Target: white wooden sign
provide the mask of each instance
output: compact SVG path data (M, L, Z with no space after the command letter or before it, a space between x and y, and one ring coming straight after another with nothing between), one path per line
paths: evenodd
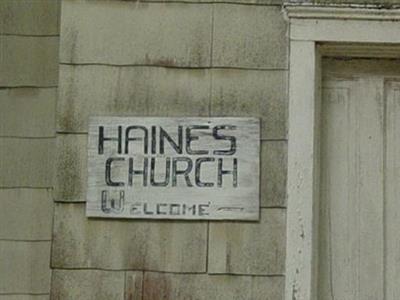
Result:
M148 118L126 117L92 117L89 122L87 216L92 217L160 219L204 219L259 220L259 161L260 145L259 120L255 118Z

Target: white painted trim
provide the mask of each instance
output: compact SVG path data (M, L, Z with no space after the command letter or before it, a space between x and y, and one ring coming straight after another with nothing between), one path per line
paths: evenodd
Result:
M319 67L322 55L333 55L384 58L391 57L400 58L400 10L377 9L377 6L330 6L296 5L285 5L285 12L290 24L289 124L288 145L288 178L287 193L288 197L287 218L287 240L285 300L317 300L318 237L319 169L319 136L320 76Z

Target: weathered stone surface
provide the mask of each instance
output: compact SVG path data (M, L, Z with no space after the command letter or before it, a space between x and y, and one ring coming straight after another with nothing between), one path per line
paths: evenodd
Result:
M400 4L400 0L315 0L314 3L323 4L358 4L371 5L369 4L381 5L386 8L390 8L392 5L396 5Z
M55 35L59 33L59 16L60 0L17 0L19 1L11 0L2 0L0 3L0 17L1 21L0 26L0 34L10 34L33 35Z
M213 273L247 274L252 275L279 275L284 274L285 266L285 258L286 228L285 215L286 213L284 209L261 209L261 221L257 223L225 222L210 222L209 243L208 272Z
M52 267L57 268L95 268L121 270L121 269L166 271L177 272L204 272L206 268L206 238L207 224L202 222L143 221L109 220L91 219L85 218L85 204L65 204L57 203L55 207L54 229L53 236Z
M172 66L188 66L197 67L210 65L212 10L212 5L187 5L183 3L159 4L146 4L128 1L63 1L62 12L60 60L65 63L102 63L124 65L130 64Z
M6 138L2 138L0 138L0 156L1 166L0 187L52 187L54 162L53 158L54 146L54 138L36 139Z
M49 267L50 247L50 242L26 242L4 241L0 241L0 293L49 293L50 289L50 283L51 271Z
M0 189L0 239L27 240L51 240L51 233L53 209L53 203L50 190L42 189Z
M284 300L284 277L231 276L227 275L189 274L166 274L146 272L144 279L144 300L165 300L186 299L207 300L211 299L228 300Z
M90 270L57 270L53 270L52 282L51 299L56 300L81 300L124 300L125 272L123 271L118 272L112 271ZM141 278L141 271L138 276ZM136 300L141 298L132 298Z
M211 116L249 116L261 118L261 134L262 138L272 138L274 139L285 138L287 133L287 116L288 104L286 88L287 86L287 71L256 71L219 69L213 70L212 77Z
M56 140L56 164L54 188L54 201L86 201L87 171L87 134L58 134Z
M227 4L215 6L213 44L213 66L241 67L246 68L281 69L287 68L288 44L286 35L287 27L287 22L284 20L281 7L277 6L256 6L250 5L246 6Z
M209 71L203 70L144 67L79 66L60 65L60 96L57 109L57 130L62 131L87 132L88 122L88 117L97 115L116 116L208 116L208 106L209 102L210 76Z
M12 89L0 89L0 136L42 137L50 137L55 135L55 111L57 95L57 88L14 88Z
M41 37L7 36L0 36L0 66L1 70L0 77L0 87L31 86L55 86L58 81L58 47L59 37Z
M261 207L286 207L286 193L287 171L287 141L263 141L261 144L261 176L260 180L261 198Z

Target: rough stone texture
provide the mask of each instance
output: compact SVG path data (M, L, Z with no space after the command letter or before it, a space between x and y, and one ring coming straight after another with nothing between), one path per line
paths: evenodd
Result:
M213 273L247 274L258 275L280 275L285 273L285 244L286 240L285 227L285 209L261 209L261 220L257 223L229 222L210 222L209 243L208 272Z
M79 202L86 201L87 171L87 135L83 134L58 134L56 140L56 161L54 189L54 197L55 201L75 201Z
M381 5L386 8L390 8L392 5L396 5L400 4L400 0L315 0L314 3L323 4L362 4L366 5L371 4Z
M169 300L186 299L207 300L211 299L228 300L284 300L284 277L268 277L246 276L209 275L205 274L192 275L188 274L166 274L146 272L144 279L144 295L143 300Z
M53 203L50 190L42 189L0 189L0 239L21 240L50 240L51 238L53 207Z
M57 95L57 88L14 88L12 89L0 89L0 136L40 137L50 137L55 135L55 110Z
M273 69L287 69L288 43L286 35L287 27L287 22L284 20L281 7L277 6L265 6L221 4L215 6L214 19L213 50L213 56L212 65L217 67L221 66L232 67Z
M50 278L51 272L49 268L50 246L50 242L29 242L1 241L0 239L0 293L48 293L50 289Z
M197 67L210 65L212 10L212 5L187 5L183 3L166 4L144 4L139 2L103 1L63 1L62 8L63 20L61 26L61 32L60 61L64 63L102 63L124 65L131 64L173 66L188 66Z
M50 295L29 295L15 294L13 295L0 295L0 300L48 300L50 299Z
M123 270L148 270L178 272L204 272L206 268L206 238L207 224L203 222L149 221L131 220L89 219L85 217L85 204L64 204L56 203L55 210L53 238L52 264L53 268L94 268Z
M93 115L140 116L208 116L208 109L210 89L210 72L206 70L180 69L145 67L121 67L99 66L77 66L61 65L60 72L60 95L57 110L57 127L58 131L79 132L87 132L88 122L88 117Z
M102 300L124 300L125 272L121 271L117 272L113 271L89 270L53 270L52 282L51 299L54 300ZM137 275L141 281L142 274L141 272ZM134 299L141 299L139 298L131 298Z
M226 69L222 70L213 70L212 79L211 116L248 116L261 118L261 136L265 139L277 139L286 138L287 132L287 115L288 105L286 88L287 84L287 71L259 71L233 70Z
M0 156L1 166L0 187L51 187L53 179L53 170L54 166L53 162L54 138L36 139L6 138L0 138Z
M33 35L55 35L59 33L59 15L60 1L58 0L9 0L2 0L0 3L0 17L1 21L0 26L0 34L10 34Z
M286 194L287 172L287 141L263 141L261 144L261 175L260 179L261 199L261 207L286 207Z
M44 87L57 85L58 79L58 49L59 37L36 37L14 36L0 36L0 69L2 70L0 74L0 87L31 86L39 86Z

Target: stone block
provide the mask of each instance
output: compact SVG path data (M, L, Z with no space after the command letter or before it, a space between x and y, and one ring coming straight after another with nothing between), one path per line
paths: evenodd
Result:
M49 293L50 289L50 283L51 271L49 267L50 249L51 242L36 242L6 241L0 240L0 294L11 294L16 293L27 294L31 293L35 294L42 293Z
M54 148L54 138L34 139L8 138L0 138L0 156L1 166L0 187L53 187L53 174L54 162L53 158Z
M261 144L261 177L260 181L261 197L261 207L286 207L286 194L287 172L287 141L263 141Z
M21 240L51 240L51 236L53 212L53 203L50 190L44 189L0 189L0 239Z
M230 222L210 222L209 243L208 273L220 273L255 275L283 275L285 272L285 265L286 223L285 217L286 213L284 209L261 209L261 216L260 221L256 223Z
M89 116L172 116L207 116L209 112L210 75L208 70L180 69L145 67L121 67L99 66L77 66L61 65L60 72L60 95L57 110L57 127L58 131L77 132L87 132Z
M60 59L62 63L100 63L118 65L147 65L170 66L184 66L197 67L210 65L212 13L212 5L185 5L184 3L154 4L126 1L63 1L62 12Z
M277 6L234 5L229 4L215 5L214 20L213 49L213 54L212 65L216 67L233 67L246 68L269 69L286 69L288 66L288 50L287 23L284 19L281 7Z
M287 120L288 102L286 89L287 89L287 71L255 71L241 70L219 69L213 70L212 79L211 116L248 116L261 118L261 135L263 139L279 139L286 138L287 132Z
M121 271L117 272L113 271L91 270L58 270L53 270L52 282L51 299L56 300L124 300L125 272ZM141 277L141 271L138 276Z
M263 300L267 299L276 300L284 300L284 277L237 276L225 275L191 274L165 274L160 273L146 272L144 279L144 294L143 300L165 300L186 299L207 300L211 299L228 300Z
M36 137L50 137L55 136L55 111L57 95L57 88L13 88L11 89L0 89L0 136Z
M55 209L52 256L52 268L93 268L119 270L150 270L172 272L205 272L206 266L207 222L172 221L117 220L85 218L85 204L67 204L55 203Z
M0 34L31 35L55 35L59 34L59 26L60 4L60 0L17 0L19 1L11 0L2 0L0 3L0 19L2 20L0 24Z
M54 201L67 201L86 202L87 171L87 134L58 134L56 140L56 163L54 189Z
M37 37L15 36L0 36L0 51L2 55L0 57L0 66L1 70L0 77L0 87L32 86L43 87L55 86L58 82L58 49L59 37Z

